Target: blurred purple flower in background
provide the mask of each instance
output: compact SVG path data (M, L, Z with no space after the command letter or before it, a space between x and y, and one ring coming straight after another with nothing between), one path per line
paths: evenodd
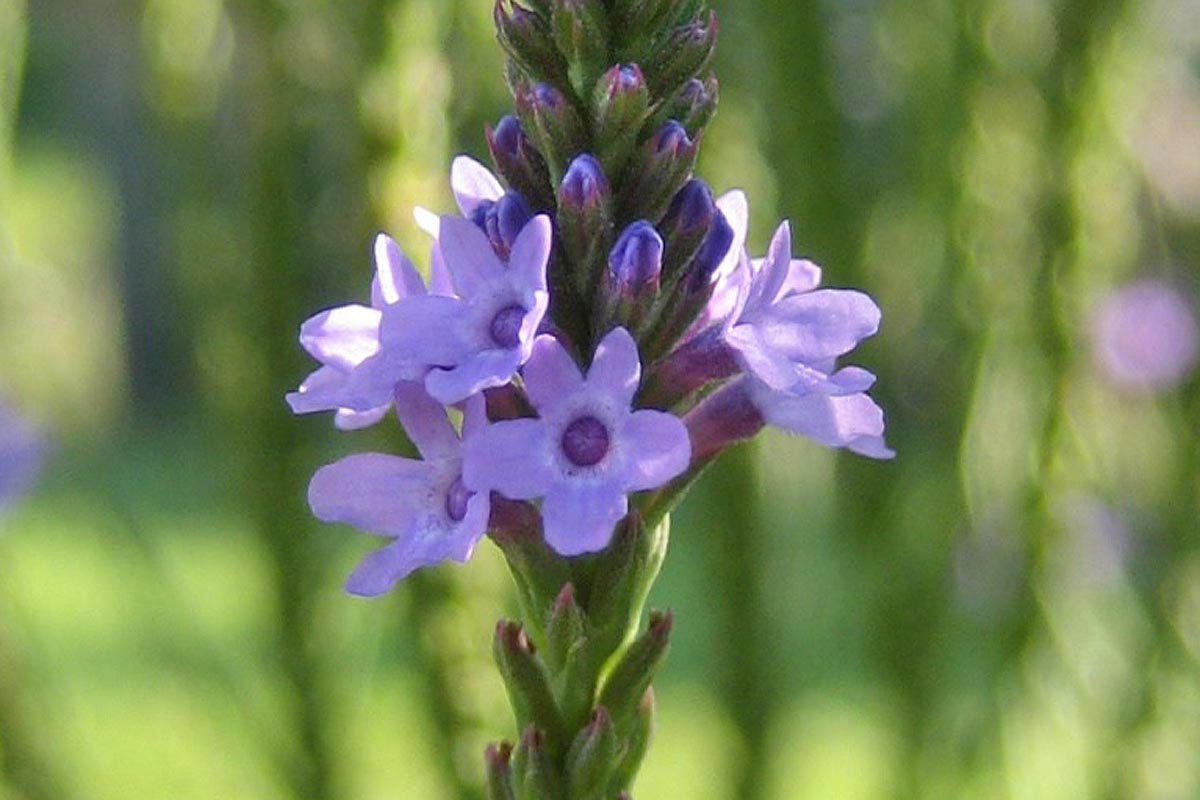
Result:
M30 489L47 451L45 440L38 430L0 400L0 514Z
M1194 368L1200 348L1200 337L1194 312L1184 294L1166 282L1154 279L1144 279L1129 284L1108 294L1094 310L1091 321L1091 334L1094 357L1100 369L1115 383L1126 388L1153 391L1167 390L1181 383Z

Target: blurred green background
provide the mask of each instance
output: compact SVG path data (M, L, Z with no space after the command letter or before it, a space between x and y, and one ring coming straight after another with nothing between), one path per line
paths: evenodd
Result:
M798 251L824 265L827 284L866 289L884 309L884 328L853 360L875 371L896 461L874 464L771 432L723 459L676 514L673 548L652 603L676 610L676 642L658 689L662 725L636 792L641 800L945 798L1200 798L1200 380L1155 393L1119 387L1097 368L1088 327L1099 298L1135 277L1163 278L1194 302L1200 278L1200 6L1189 0L719 0L721 112L705 140L700 173L718 190L747 189L757 254L779 217L791 218ZM411 219L414 204L449 212L448 160L459 151L485 158L482 126L507 110L488 0L0 0L0 390L48 431L55 449L35 493L0 523L0 797L25 800L478 798L483 743L512 734L512 722L488 655L494 619L512 611L503 565L489 543L467 567L426 571L375 603L345 597L339 584L371 542L363 534L310 521L303 486L316 466L353 451L404 446L397 425L340 435L326 418L291 418L281 398L311 367L295 341L299 322L318 309L366 297L372 234L387 229L423 265L428 244Z

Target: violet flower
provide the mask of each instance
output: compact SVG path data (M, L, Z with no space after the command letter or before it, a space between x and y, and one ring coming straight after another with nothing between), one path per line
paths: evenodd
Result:
M45 456L45 442L36 429L4 404L0 402L0 513L29 490Z
M1098 365L1113 382L1128 389L1148 391L1163 391L1179 385L1193 369L1200 354L1200 334L1195 316L1187 301L1179 291L1165 282L1154 280L1140 280L1110 293L1098 306L1092 317L1092 340L1095 359Z
M353 455L317 470L310 483L307 497L314 516L326 522L341 522L394 539L392 543L367 555L347 580L346 591L361 596L375 596L386 592L415 569L450 559L465 563L486 529L490 512L489 494L469 492L462 480L463 442L471 439L486 422L483 397L478 394L464 404L461 442L441 406L427 396L420 384L403 382L395 388L395 405L402 424L424 460L416 460L374 453Z
M301 326L300 341L305 350L320 362L321 366L307 377L296 391L285 396L293 412L299 414L334 410L336 426L344 430L363 428L378 422L386 413L391 404L390 397L375 398L378 402L356 402L351 393L350 375L365 362L380 362L379 326L383 310L405 297L427 293L424 284L413 266L390 237L380 233L375 240L374 255L376 272L371 287L371 307L351 304L324 311L305 321Z
M534 337L550 303L546 275L551 243L550 218L540 214L524 226L512 245L509 264L502 264L486 234L475 223L459 217L442 217L437 244L458 296L431 294L407 297L386 310L380 324L381 352L388 354L399 375L384 371L362 377L363 396L376 398L394 377L405 380L424 379L428 393L445 404L456 403L484 389L507 384L532 352Z
M467 487L481 493L492 489L513 500L544 499L541 509L545 540L559 554L570 556L599 551L607 545L617 522L628 512L627 493L657 488L683 473L688 467L691 449L685 425L671 414L648 410L632 411L631 405L640 381L641 368L636 344L625 328L616 328L601 341L585 377L562 345L550 335L539 336L522 374L530 400L540 416L536 419L519 419L492 424L466 442L464 476Z

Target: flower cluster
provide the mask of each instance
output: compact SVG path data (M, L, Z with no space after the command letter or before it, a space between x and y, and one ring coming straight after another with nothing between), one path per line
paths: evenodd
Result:
M334 411L337 426L347 430L377 423L393 408L422 459L365 453L319 469L310 486L309 503L319 519L347 523L393 538L392 543L367 557L348 582L350 592L371 596L385 591L414 569L449 558L461 561L514 504L524 504L545 542L562 557L604 551L620 521L632 512L647 520L660 519L683 486L721 450L769 425L878 459L893 455L883 443L883 413L867 394L874 376L836 362L878 329L880 311L864 293L819 288L820 269L793 257L790 228L781 224L762 259L747 254L748 203L740 191L717 198L693 173L700 135L716 108L717 82L705 73L715 44L716 22L697 2L576 2L496 4L498 35L509 56L508 76L517 112L487 130L487 143L500 177L464 155L451 166L451 185L460 213L442 216L418 209L417 222L432 238L427 285L389 237L377 238L370 305L346 305L317 314L301 326L300 344L321 364L288 399L294 412Z

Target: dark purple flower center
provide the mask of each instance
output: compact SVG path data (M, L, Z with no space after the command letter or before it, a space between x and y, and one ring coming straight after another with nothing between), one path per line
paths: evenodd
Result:
M519 334L527 310L521 306L513 304L502 309L493 317L490 327L490 334L495 344L502 349L514 349L519 343L520 339Z
M573 464L579 467L591 467L602 461L609 451L610 442L608 430L604 424L593 416L584 416L573 421L566 429L563 435L561 445L564 453Z
M469 501L474 493L468 490L463 483L461 476L452 483L447 492L445 505L447 514L453 521L458 522L464 519L466 515Z

